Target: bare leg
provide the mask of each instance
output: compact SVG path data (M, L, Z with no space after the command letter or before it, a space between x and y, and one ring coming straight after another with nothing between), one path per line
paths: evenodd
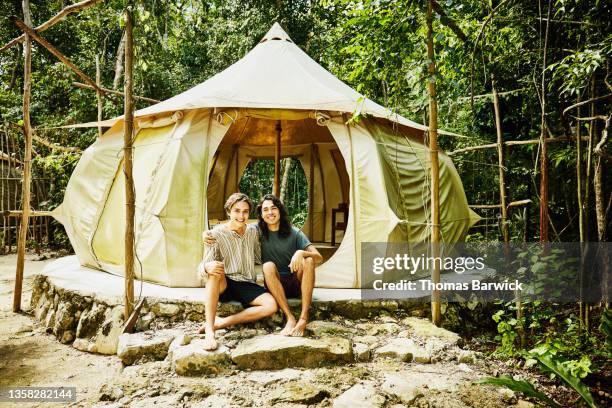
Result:
M205 325L199 332L205 332L205 337L204 350L215 350L218 346L217 342L215 339L215 320L219 296L227 287L227 282L224 275L209 275L206 285L205 306Z
M301 283L301 305L302 305L300 317L292 331L290 336L303 336L309 317L309 311L312 301L312 296L315 278L315 267L313 259L309 257L304 259L304 267L302 272L297 274L297 276Z
M268 293L264 293L256 298L250 303L251 307L249 307L236 314L225 317L219 324L215 324L213 328L218 329L225 328L230 326L255 321L270 316L275 313L278 309L276 302L272 296Z
M285 292L280 281L280 277L276 265L272 262L266 262L263 266L264 279L267 287L270 293L274 298L278 304L279 307L286 316L287 322L285 326L280 333L282 335L289 335L295 326L296 324L296 320L289 307Z

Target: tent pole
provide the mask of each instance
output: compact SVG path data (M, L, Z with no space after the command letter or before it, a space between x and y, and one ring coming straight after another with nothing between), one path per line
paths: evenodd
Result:
M435 83L435 68L432 21L432 14L433 0L429 0L427 12L427 46L429 63L428 70L429 76L428 80L429 102L429 141L431 168L431 196L432 230L431 234L432 256L436 259L440 254L440 214L439 181L439 170L437 136L437 105ZM431 303L432 321L435 325L440 326L441 322L441 316L440 293L438 290L433 290ZM440 282L440 266L438 262L435 262L431 273L431 280L434 285Z
M353 287L361 288L361 257L358 232L358 204L356 196L355 185L358 182L356 173L354 155L353 142L351 129L348 120L347 114L343 112L342 116L344 124L346 127L349 143L350 161L350 168L351 172L349 176L350 184L350 193L349 214L352 214L353 220L354 238L355 258L357 272L355 276ZM347 230L348 228L348 219L347 221Z
M280 194L280 167L281 145L281 135L282 129L280 120L278 120L276 124L276 129L275 152L274 173L274 177L273 194L278 198Z
M309 231L310 239L314 240L314 191L314 177L315 169L314 171L315 161L315 146L313 142L310 147L310 162L309 181L308 188L309 186L308 195L308 207L309 227Z
M125 76L124 91L125 95L124 106L124 166L126 201L125 257L125 281L124 312L125 320L128 320L133 308L134 302L134 231L135 197L134 183L132 174L133 160L133 115L134 111L132 94L133 88L133 14L131 3L125 9L126 23L125 70Z
M23 209L19 231L17 250L17 256L16 275L13 302L13 312L19 312L21 309L21 300L23 280L26 243L29 222L30 204L31 168L32 144L32 133L30 119L31 72L31 57L32 47L29 33L25 33L24 54L24 79L23 102L23 127L25 139L25 156L23 162L22 199L22 209ZM23 0L22 4L25 23L28 27L32 27L30 11L29 0Z

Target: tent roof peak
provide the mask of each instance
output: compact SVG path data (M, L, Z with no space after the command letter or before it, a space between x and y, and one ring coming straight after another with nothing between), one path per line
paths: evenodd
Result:
M275 22L267 33L260 42L261 43L271 40L281 40L287 41L293 43L293 42L286 32L283 29L278 22Z

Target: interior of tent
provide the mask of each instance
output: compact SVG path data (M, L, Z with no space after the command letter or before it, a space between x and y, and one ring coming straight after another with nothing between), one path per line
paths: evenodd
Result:
M308 215L303 225L302 229L326 260L330 258L343 240L348 220L348 210L350 203L350 184L345 161L338 146L327 127L317 125L316 120L309 118L293 120L276 120L248 116L237 119L230 127L215 153L210 171L207 196L208 206L208 221L210 226L223 222L226 217L223 207L226 197L239 190L239 183L245 170L250 163L256 160L275 160L277 143L280 144L280 159L291 158L298 160L303 169L305 180L297 181L307 183L308 195ZM269 192L273 192L273 184L269 183ZM255 202L260 198L252 197Z

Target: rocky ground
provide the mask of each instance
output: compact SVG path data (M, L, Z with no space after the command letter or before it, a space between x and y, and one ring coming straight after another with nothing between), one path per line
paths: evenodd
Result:
M78 327L73 334L77 341L60 332L60 336L67 344L63 344L51 333L56 325L40 322L28 314L11 313L15 258L4 256L0 260L0 387L32 385L77 386L78 401L71 406L122 407L204 407L265 406L284 407L308 406L327 407L529 407L534 405L523 397L506 390L474 383L481 377L505 372L504 366L469 348L458 335L431 325L427 320L399 311L395 313L385 311L376 317L364 319L336 316L311 322L306 338L287 338L276 334L280 329L278 319L255 325L220 332L220 349L213 353L203 351L196 321L153 321L143 332L120 335L116 355L103 355L80 351L96 343L79 343ZM27 267L23 305L30 305L32 276L45 263L30 256ZM37 404L14 404L20 407ZM39 403L46 407L53 404Z

